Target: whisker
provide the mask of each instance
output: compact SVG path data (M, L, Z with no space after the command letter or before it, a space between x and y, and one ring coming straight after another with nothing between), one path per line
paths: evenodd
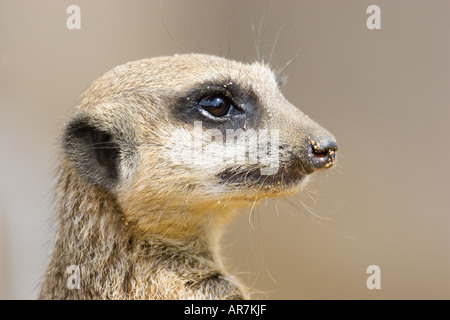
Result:
M324 217L321 216L316 214L312 211L312 208L307 205L302 201L299 198L298 200L302 205L308 212L309 213L314 217L321 220L325 220L329 221L333 219L332 218ZM289 203L295 208L300 211L302 211L301 208L297 207L290 199L286 198L285 200Z
M280 216L280 213L278 209L278 202L275 202L275 208L278 216Z
M356 237L348 234L344 232L338 230L330 226L325 224L324 221L329 221L334 219L331 218L323 217L316 214L307 206L305 204L303 201L299 200L302 205L310 214L308 216L310 219L311 217L314 222L340 236L349 240L353 241L357 239ZM288 199L283 199L285 200L291 205L298 210L303 211L298 207Z
M248 218L249 223L253 230L256 230L251 220L252 212L256 203L257 199L258 199L256 195L255 199L252 204L249 214L249 220Z
M281 26L276 35L273 43L268 62L269 65L272 65L273 60L272 60L277 43L282 31L284 26Z
M279 77L283 78L287 73L288 68L292 66L297 60L301 55L301 53L297 53L294 57L287 62L282 68L277 70Z

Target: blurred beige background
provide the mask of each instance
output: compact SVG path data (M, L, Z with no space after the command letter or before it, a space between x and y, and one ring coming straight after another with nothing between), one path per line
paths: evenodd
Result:
M57 139L63 124L79 96L93 80L114 66L135 59L186 52L202 52L230 57L237 60L253 61L257 57L252 24L259 35L260 51L268 59L275 41L274 57L279 68L296 55L301 55L290 68L288 81L283 90L289 100L334 133L339 143L338 166L327 174L318 175L306 193L288 199L271 200L251 213L245 212L232 224L224 242L230 266L243 279L259 291L258 297L273 299L450 299L450 212L449 208L450 154L449 142L450 90L450 1L286 1L185 1L26 1L0 0L0 299L36 299L50 249L52 201ZM381 30L368 30L366 7L375 3L381 7ZM81 7L81 30L68 30L66 9L72 3ZM374 264L381 268L381 290L368 290L366 268Z

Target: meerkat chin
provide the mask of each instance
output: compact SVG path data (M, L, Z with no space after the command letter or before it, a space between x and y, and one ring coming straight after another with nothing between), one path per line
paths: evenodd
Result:
M332 135L286 100L280 91L275 73L263 63L246 64L210 55L189 54L140 60L116 67L95 81L84 94L71 119L66 125L61 140L61 158L56 211L58 226L56 243L45 277L40 298L45 299L238 299L249 298L249 290L225 270L220 253L220 238L222 229L238 209L266 198L295 193L306 183L313 172L334 166L337 143ZM77 270L76 278L66 270Z

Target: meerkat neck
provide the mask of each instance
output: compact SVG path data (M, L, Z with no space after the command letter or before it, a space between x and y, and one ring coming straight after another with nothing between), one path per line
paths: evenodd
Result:
M120 207L111 195L79 181L80 177L66 170L61 176L58 189L59 200L58 205L59 229L53 255L41 295L42 298L59 298L98 297L110 299L123 298L144 298L148 297L165 299L170 298L202 298L191 294L200 294L198 290L189 290L191 280L183 282L183 279L191 279L194 274L200 281L209 281L209 276L226 277L228 283L234 283L232 292L235 297L244 297L243 290L235 279L227 274L220 257L220 239L225 220L216 212L209 212L202 227L190 220L179 219L179 224L173 219L160 219L145 229L125 219ZM176 289L183 288L181 296L155 292L148 280L153 275L159 277L166 272L171 275L176 274L181 282ZM67 267L80 268L81 290L51 290L57 286L67 287ZM151 212L149 216L158 216L158 212ZM210 298L214 298L214 292L206 294ZM83 279L90 279L84 288ZM56 286L50 282L57 282Z
M174 212L157 208L149 209L146 213L147 219L140 219L144 224L125 217L115 198L109 194L75 180L81 178L76 174L66 173L61 178L59 189L60 194L58 206L60 225L60 237L65 237L74 243L80 243L87 242L82 246L99 247L119 246L121 241L128 246L134 241L138 241L148 245L184 248L204 254L208 252L213 257L217 257L224 228L234 214L233 210L223 210L213 209L191 212L189 208L182 214L179 209ZM79 185L85 185L81 189Z

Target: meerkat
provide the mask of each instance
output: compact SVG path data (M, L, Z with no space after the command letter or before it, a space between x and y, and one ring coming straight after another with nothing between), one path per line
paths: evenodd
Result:
M226 271L220 251L220 241L224 228L240 209L256 204L265 199L296 193L304 186L312 173L333 166L338 146L333 135L286 100L279 88L280 82L273 70L264 63L256 62L248 64L210 55L198 54L184 54L136 61L115 67L95 81L82 96L71 119L65 125L61 140L60 172L56 192L57 229L55 246L44 278L40 299L251 299L250 290L234 276ZM271 130L277 133L267 144L277 156L277 164L224 161L230 149L223 148L226 134L233 133L231 141L238 141L236 148L246 149L245 157L253 152L242 145L250 140L239 138L249 132L267 132ZM212 131L215 138L195 140L197 133ZM70 266L76 266L77 279L68 271ZM189 160L182 158L191 149ZM194 127L200 123L201 131Z

